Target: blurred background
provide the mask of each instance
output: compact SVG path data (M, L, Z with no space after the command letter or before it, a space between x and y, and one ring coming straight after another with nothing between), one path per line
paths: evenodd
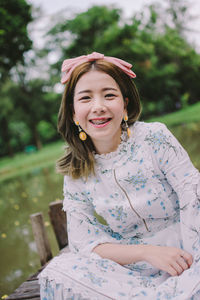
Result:
M30 214L42 211L45 217L45 223L54 254L59 251L48 219L48 203L62 198L62 176L55 173L55 161L63 154L64 144L56 130L57 115L64 87L60 83L60 68L63 60L96 51L106 55L119 57L133 64L133 70L137 75L135 82L140 93L143 109L141 120L164 122L176 136L188 152L195 166L200 170L200 11L200 2L196 0L172 0L160 1L142 0L138 1L128 0L93 0L75 1L51 0L0 0L0 263L1 267L0 280L0 299L10 293L31 274L37 271L40 265L29 219Z

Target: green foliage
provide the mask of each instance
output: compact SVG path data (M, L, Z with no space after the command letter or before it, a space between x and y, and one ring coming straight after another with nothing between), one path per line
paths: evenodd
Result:
M1 155L4 155L13 151L22 151L26 145L33 144L38 148L41 148L43 142L49 142L58 138L56 126L57 113L59 108L59 100L60 96L51 92L44 91L45 81L38 79L21 84L16 84L8 80L2 87L0 94L1 99L0 104L1 113L0 116L0 123L4 129L1 133L0 143Z
M173 24L177 31L180 35L183 35L185 30L185 25L190 17L188 14L188 10L187 10L189 3L188 5L188 1L184 0L168 0L169 4L167 11L169 14L171 18Z
M49 32L50 37L51 37L47 48L51 50L54 49L55 45L59 45L61 48L61 57L59 61L53 66L59 75L60 73L60 62L67 57L72 57L82 55L89 52L98 50L97 45L99 41L103 41L103 36L105 31L111 26L118 23L120 19L120 9L110 9L105 6L94 6L86 12L80 13L76 17L61 23L56 24Z
M28 23L32 20L31 13L31 5L27 4L25 0L1 0L0 13L0 71L1 77L7 75L11 68L19 62L23 62L23 53L31 48L32 43L28 36L27 27Z
M11 81L10 74L11 69L20 63L24 63L24 53L30 49L32 45L32 43L28 36L27 29L28 23L32 20L31 13L31 6L24 0L8 0L10 1L1 0L0 13L0 76L1 80L0 83L0 125L1 129L0 140L0 155L7 153L13 155L17 143L13 135L16 132L12 122L15 120L15 104L12 100L16 93L13 91L17 89L17 84ZM20 128L19 126L15 123L16 127Z
M38 126L38 130L40 134L42 140L45 142L49 141L54 138L55 134L55 129L52 125L52 124L46 121L43 120L39 122Z
M133 68L137 75L135 81L141 95L143 106L143 116L147 117L153 114L163 114L171 112L181 108L194 103L198 101L200 90L198 83L200 79L200 56L188 43L183 36L183 20L181 17L181 12L187 19L187 13L185 1L175 0L175 2L168 0L169 5L167 10L160 5L151 5L145 9L142 13L134 15L128 22L122 19L121 11L116 9L110 9L104 6L95 6L71 19L56 25L52 29L49 33L51 44L55 44L55 40L60 46L61 55L60 59L52 68L58 72L63 60L69 57L73 57L89 53L93 51L104 53L109 56L115 56L127 60L133 64ZM167 22L169 18L171 27Z
M48 42L45 47L38 55L39 60L43 59L45 67L50 65L46 63L49 53L54 52L58 55L59 59L49 67L47 80L40 79L28 80L26 74L31 67L26 66L18 75L18 84L6 79L0 91L0 125L3 129L0 134L0 156L22 150L28 145L34 145L41 149L42 144L52 141L58 138L56 127L58 109L61 96L54 92L54 84L60 81L60 68L63 60L96 51L103 53L108 56L115 56L128 61L133 64L133 69L137 75L135 82L140 92L143 108L143 118L148 118L152 116L162 115L182 109L188 108L199 100L200 88L200 56L185 39L184 19L188 18L186 1L176 0L168 0L168 10L160 3L146 6L143 11L134 15L129 20L125 20L120 9L104 6L93 6L85 12L76 15L69 19L59 19L48 33ZM0 15L5 14L3 21L9 19L8 12L12 5L22 5L26 2L22 0L17 2L13 0L8 3L4 0L2 7L7 7L6 14L4 10L0 9ZM0 47L3 42L4 29L0 29ZM29 19L24 17L25 27L21 26L26 36L26 25ZM30 7L26 5L28 17ZM8 52L10 61L12 60L12 55ZM24 16L24 9L22 14L14 17ZM11 39L9 46L13 48Z

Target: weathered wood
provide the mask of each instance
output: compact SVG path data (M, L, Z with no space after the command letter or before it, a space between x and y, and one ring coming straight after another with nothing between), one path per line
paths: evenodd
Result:
M37 249L40 259L41 265L43 265L52 258L52 254L49 242L45 228L44 223L43 217L42 213L35 213L37 214L32 214L30 217L31 220L33 233L36 244Z
M23 283L10 295L5 299L7 300L40 300L40 289L37 277L38 275L42 270L45 266L44 266L34 274L32 275Z
M66 213L62 210L63 204L61 200L59 201L51 202L49 206L49 215L54 232L58 243L59 249L61 249L68 245L67 226L66 217Z
M19 286L14 292L14 293L9 296L6 300L17 300L36 299L40 299L40 290L38 280L35 280L31 281L26 281Z
M34 237L36 244L42 267L38 272L31 276L23 283L10 295L5 300L40 300L40 294L39 285L38 281L37 276L45 266L44 265L52 258L52 254L46 232L42 213L37 213L30 216ZM49 214L50 218L56 237L60 249L62 249L59 253L69 252L69 248L67 247L68 243L67 232L66 215L62 208L62 201L58 201L50 203L49 207L50 209Z
M10 295L5 299L7 300L40 300L40 289L37 277L40 272L46 267L44 266L34 274L32 275L23 283ZM60 253L68 253L69 251L69 247L67 246L60 251Z
M24 299L31 300L40 300L40 288L37 276L38 276L40 272L44 269L46 265L44 265L34 274L30 276L29 277L26 281L21 284L15 291L6 298L6 300L26 300Z

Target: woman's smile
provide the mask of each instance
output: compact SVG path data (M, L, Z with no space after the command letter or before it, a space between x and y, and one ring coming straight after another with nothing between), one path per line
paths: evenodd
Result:
M104 127L110 123L111 119L112 118L94 118L96 119L91 119L90 121L94 127L99 128L100 128Z

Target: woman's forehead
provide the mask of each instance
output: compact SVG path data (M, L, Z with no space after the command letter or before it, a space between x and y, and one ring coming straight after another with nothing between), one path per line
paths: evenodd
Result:
M101 89L104 89L108 87L119 89L119 87L116 81L108 74L104 72L95 70L91 70L83 75L81 77L77 82L76 86L75 87L75 94L80 92L82 90Z

